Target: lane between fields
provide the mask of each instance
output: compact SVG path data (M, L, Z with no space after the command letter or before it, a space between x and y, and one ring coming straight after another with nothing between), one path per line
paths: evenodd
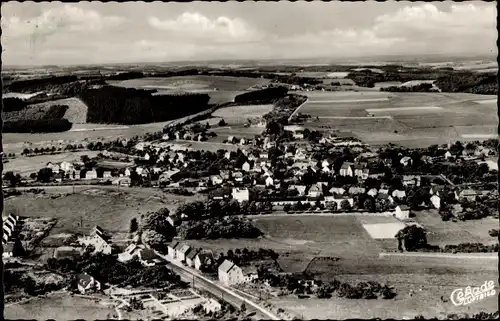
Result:
M379 258L390 257L411 257L444 258L462 259L487 260L499 260L498 253L471 254L469 253L458 253L454 254L440 253L430 253L426 252L418 253L413 252L411 253L405 252L401 253L379 252Z

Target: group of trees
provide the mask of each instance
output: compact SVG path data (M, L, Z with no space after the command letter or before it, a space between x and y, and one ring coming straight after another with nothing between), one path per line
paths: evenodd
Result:
M213 199L206 202L197 201L180 205L175 212L176 216L185 215L187 220L201 220L209 218L221 217L234 215L259 213L272 211L272 204L268 201L262 202L248 201L244 201L240 203L236 200L232 199L216 200Z
M433 85L430 83L422 83L417 85L408 87L406 86L396 86L384 87L380 88L380 91L387 92L439 92L439 90L435 89L433 89Z
M497 95L498 91L498 79L496 73L479 73L464 71L466 72L459 72L447 74L437 78L435 84L444 92L462 92L478 94L493 95Z
M15 121L5 121L3 125L3 133L41 133L58 132L62 132L70 130L73 124L66 119L62 118L60 119L48 119L28 120L30 119Z
M235 96L234 101L236 103L246 103L258 101L260 102L267 103L273 102L276 99L286 96L288 91L286 87L275 87L273 88L269 88L248 92Z
M162 121L179 118L205 110L209 108L208 102L211 97L207 94L161 95L152 95L151 91L141 90L111 86L104 86L97 89L88 89L80 93L79 96L88 107L87 117L87 121L97 123L137 124Z
M46 264L49 269L59 271L63 273L70 273L75 274L85 272L92 276L102 284L108 283L112 285L123 286L129 285L133 287L141 286L152 287L162 287L184 284L180 281L180 277L164 265L157 265L150 267L144 267L136 257L127 263L119 262L115 256L99 253L92 255L86 255L77 261L70 259L60 259L50 258Z
M426 232L424 229L416 225L408 225L399 231L395 236L398 242L398 250L403 251L403 245L406 251L416 251L422 249L424 249L428 247Z
M195 221L183 221L181 225L178 228L178 235L184 239L199 239L240 238L256 238L264 234L259 229L252 225L250 221L235 217L227 217L223 219L214 219Z
M393 299L396 295L392 287L372 281L368 282L361 282L355 285L334 280L334 281L321 285L317 290L316 294L318 298L330 298L334 292L339 297L343 297L351 299L376 299L380 297L384 299Z
M15 174L11 171L8 171L7 173L6 171L3 177L3 182L5 182L7 183L9 187L14 187L21 183L22 178L21 178L20 174Z

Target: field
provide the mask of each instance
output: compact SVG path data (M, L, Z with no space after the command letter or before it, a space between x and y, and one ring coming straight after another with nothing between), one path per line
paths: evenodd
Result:
M243 92L252 86L265 84L269 82L268 80L257 78L214 76L198 75L200 76L186 76L162 78L152 77L137 79L108 82L113 85L131 88L153 89L157 89L159 94L169 94L183 92L193 92L208 93L211 98L210 103L220 103L232 101L235 96Z
M92 320L102 320L109 319L117 314L111 305L107 305L84 298L63 294L61 295L51 295L45 298L33 299L28 302L6 306L4 312L6 319L24 319L26 320L31 319L46 320L50 319L61 320L71 320L76 318Z
M46 107L54 105L66 105L70 108L65 113L64 117L74 124L82 124L86 123L87 107L80 99L76 98L66 98L68 99L63 99L41 103L32 105L34 107Z
M135 217L139 218L141 214L167 207L173 210L179 202L196 200L196 196L190 197L172 195L164 196L159 192L155 192L149 189L116 187L88 188L82 192L82 187L76 187L76 193L55 198L47 197L35 197L28 194L11 198L5 200L5 213L16 213L21 216L34 217L48 216L57 218L58 222L51 231L51 235L63 233L88 233L93 226L97 225L112 233L126 234L129 229L130 220ZM72 187L66 187L66 193L72 193Z
M320 92L305 93L309 98L300 110L301 113L309 114L314 118L319 116L319 121L313 122L305 126L321 128L329 127L350 133L355 136L370 144L377 145L391 142L398 143L407 147L427 147L432 144L441 144L451 140L486 139L495 134L498 120L496 116L496 101L492 96L467 94L433 93L393 93L369 91L369 92Z
M492 229L498 229L498 220L490 217L479 220L459 221L455 222L449 221L443 222L440 217L439 214L434 211L421 211L416 213L415 220L428 230L427 236L429 244L442 245L464 243L466 242L490 244L499 243L496 238L489 236L488 231Z
M100 152L96 151L84 151L80 152L71 152L52 155L43 155L31 157L18 156L7 163L4 164L4 171L13 171L22 175L28 175L31 173L36 172L40 169L46 166L47 162L59 162L66 161L70 162L78 160L79 162L81 155L86 155L92 158L96 156Z
M212 115L213 117L230 118L232 119L235 118L245 123L248 118L256 118L261 117L273 109L273 104L268 104L266 105L255 105L235 106L227 107L216 110Z

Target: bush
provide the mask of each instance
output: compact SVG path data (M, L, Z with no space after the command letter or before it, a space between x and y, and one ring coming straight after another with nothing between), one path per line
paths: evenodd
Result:
M498 237L499 233L499 230L497 229L491 229L493 230L489 230L489 232L488 232L491 237Z

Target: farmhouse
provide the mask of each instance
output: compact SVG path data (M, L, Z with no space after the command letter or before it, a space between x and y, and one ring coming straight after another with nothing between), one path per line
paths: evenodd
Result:
M101 289L101 284L91 276L86 273L82 273L77 276L78 282L78 290L79 290L81 294L97 292Z
M232 262L228 260L224 260L224 262L219 266L218 271L219 281L223 283L223 284L227 286L246 282L245 281L245 277L241 268Z
M403 219L408 219L410 216L410 209L408 206L404 205L398 205L396 208L395 214L394 214L396 218Z
M118 261L123 262L127 262L131 260L133 258L138 255L139 250L143 249L144 247L143 245L139 245L134 243L131 243L124 251L124 252L118 254Z
M94 253L98 253L99 252L105 254L111 254L112 250L111 245L112 244L108 243L108 239L105 235L103 230L98 226L95 226L90 235L79 240L80 243L87 246L91 245L95 248Z

